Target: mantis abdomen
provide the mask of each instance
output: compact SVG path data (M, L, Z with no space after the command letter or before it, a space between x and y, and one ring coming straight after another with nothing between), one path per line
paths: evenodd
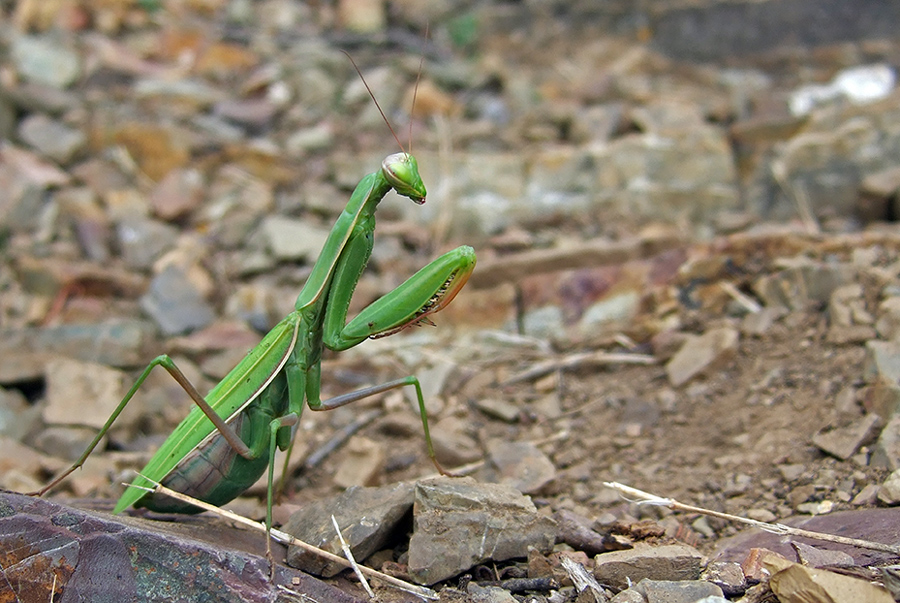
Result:
M220 437L214 432L183 458L161 482L166 487L218 506L224 505L242 494L263 475L269 464L270 423L287 412L288 401L286 380L283 373L279 373L260 395L257 403L249 405L238 413L228 423L255 454L255 458L247 459L236 452L225 439ZM134 507L143 507L160 513L182 513L186 514L202 512L199 508L161 494L149 492L134 503ZM284 426L278 436L279 441L290 443L291 429Z

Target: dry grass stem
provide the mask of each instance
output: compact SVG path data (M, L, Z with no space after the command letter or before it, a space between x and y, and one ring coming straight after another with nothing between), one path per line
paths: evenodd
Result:
M754 314L758 313L762 310L762 306L754 299L750 296L742 292L731 282L724 281L719 283L720 288L724 291L745 309L749 312Z
M845 537L824 533L795 528L782 524L769 523L684 504L669 498L663 498L617 482L604 482L604 485L618 491L623 495L636 498L639 503L663 506L671 509L702 514L749 525L776 534L797 536L842 544L900 555L900 546L891 545L872 541Z
M237 514L167 488L161 484L144 476L149 481L155 484L155 489L141 488L150 491L157 492L196 506L210 512L258 531L266 533L266 527L263 523L255 521ZM435 592L428 588L412 584L365 566L358 566L361 572L399 589L425 599L435 600L439 598ZM320 549L302 541L278 529L272 528L270 533L272 538L284 544L297 546L311 553L346 567L353 567L345 558ZM131 487L138 487L130 484L126 484Z
M332 513L331 518L332 522L340 541L342 550L346 558L363 587L371 599L375 599L375 595L365 578L360 568L352 554L351 550L344 538L334 515Z

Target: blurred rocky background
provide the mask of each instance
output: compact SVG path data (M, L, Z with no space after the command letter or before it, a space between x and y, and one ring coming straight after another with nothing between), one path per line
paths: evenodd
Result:
M392 194L379 207L374 255L354 297L354 312L394 287L437 254L461 243L474 245L480 262L466 290L429 326L326 357L322 371L328 395L414 373L423 380L439 456L450 465L488 460L480 479L510 482L547 511L660 517L611 496L599 484L609 479L768 519L900 502L885 478L900 465L896 411L900 403L900 232L900 94L896 90L900 5L889 0L639 1L333 0L0 0L0 486L31 491L82 451L148 360L169 352L202 391L220 379L292 306L329 230L357 182L399 147L344 50L354 58L402 144L417 156L430 196L422 208ZM386 484L428 473L418 419L402 393L303 419L291 506L356 485ZM82 470L60 489L63 495L110 498L191 406L165 373L155 375ZM735 529L712 521L688 529L708 546ZM347 427L364 431L333 454L319 454L329 435Z

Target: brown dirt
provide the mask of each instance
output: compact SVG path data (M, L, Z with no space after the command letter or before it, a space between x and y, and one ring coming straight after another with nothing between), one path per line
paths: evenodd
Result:
M493 438L542 442L540 447L553 460L558 472L555 480L534 496L537 503L554 509L569 508L594 518L611 509L616 515L659 518L669 512L625 503L602 483L616 481L689 504L740 515L764 508L780 520L796 513L797 503L833 500L836 509L852 508L847 499L867 484L880 482L887 472L828 456L810 443L814 433L849 413L862 412L855 402L839 411L837 401L851 396L861 384L864 352L861 344L838 345L826 341L827 313L817 308L787 314L761 336L742 336L736 356L677 389L669 384L663 365L575 369L504 387L495 384L537 363L536 359L497 358L461 370L459 390L452 396L450 413L461 417L468 433L475 435L482 445ZM419 432L400 439L385 436L377 422L360 435L389 443L387 447L398 455L415 455L417 460L406 469L383 474L382 483L413 478L429 470ZM302 477L293 503L335 492L330 480L342 458L337 453L321 467ZM509 424L490 418L476 408L475 401L486 398L505 399L520 405L519 422ZM742 529L723 521L707 519L714 532L705 536L686 529L678 535L709 552L717 540ZM709 328L738 320L694 312L687 320L698 334ZM558 397L561 414L549 420L535 406L548 397ZM785 478L778 465L803 465L799 477ZM690 524L696 516L680 515L681 524Z

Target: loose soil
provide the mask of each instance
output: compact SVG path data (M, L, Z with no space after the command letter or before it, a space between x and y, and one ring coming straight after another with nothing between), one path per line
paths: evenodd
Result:
M810 443L816 431L859 409L853 400L853 385L860 385L865 352L860 344L836 345L826 341L827 319L823 312L813 310L786 315L761 337L743 337L735 357L678 389L670 387L662 365L570 370L557 375L506 387L462 385L456 397L457 413L483 443L495 438L544 442L541 446L559 470L554 481L533 496L538 504L554 509L569 508L593 518L611 510L620 517L658 517L666 511L625 503L602 483L616 481L689 504L740 515L765 509L780 520L796 513L797 503L831 500L836 508L850 508L848 496L854 496L864 485L882 480L887 472L830 457ZM429 468L419 433L391 442L387 449L419 457L406 469L385 474L384 482L415 478ZM296 493L295 502L335 492L330 480L342 458L339 452L301 480L304 488ZM488 417L473 406L478 397L511 399L521 406L520 421L511 425ZM686 529L679 535L709 553L718 539L743 528L708 518L712 531L702 535ZM486 369L496 375L512 375L534 363L503 359ZM559 395L560 417L548 420L533 408L541 399ZM721 318L694 316L697 332L721 323ZM361 431L364 437L385 441L377 423ZM778 470L782 465L803 465L794 474ZM791 495L802 486L810 486L807 496ZM681 516L680 521L689 525L695 516ZM838 409L839 401L849 399L848 408Z

